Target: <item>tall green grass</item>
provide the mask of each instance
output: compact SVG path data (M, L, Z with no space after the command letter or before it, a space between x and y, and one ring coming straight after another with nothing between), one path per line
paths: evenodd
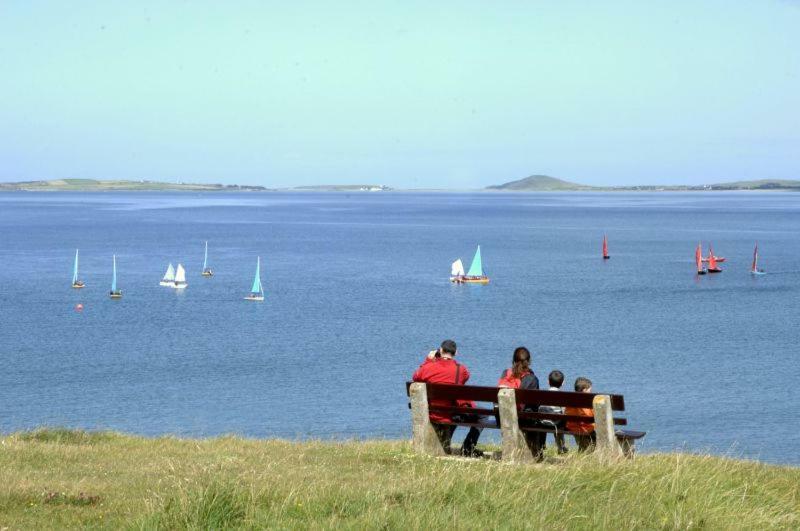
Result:
M642 455L631 461L603 466L591 456L549 456L542 465L516 466L497 461L450 458L438 459L414 455L406 442L295 442L227 437L200 440L169 438L148 439L117 434L41 430L0 438L0 528L41 528L226 529L239 528L406 529L435 528L462 529L497 528L602 529L635 528L658 529L791 529L800 527L800 469L716 457L679 454Z

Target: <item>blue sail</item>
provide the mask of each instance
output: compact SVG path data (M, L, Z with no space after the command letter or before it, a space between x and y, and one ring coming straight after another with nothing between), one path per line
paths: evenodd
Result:
M78 254L78 250L76 249L73 272L73 278L72 283L74 284L77 282L78 278L78 262L79 258Z
M469 271L467 272L467 276L474 277L479 277L483 276L482 263L481 257L480 246L478 245L477 249L470 267Z
M262 289L260 277L260 257L258 257L257 266L255 276L251 290L251 293L255 294L260 293Z
M207 263L208 245L206 240L205 245L205 249L203 266L203 270L204 272L207 268Z
M117 292L117 285L116 264L116 259L114 254L113 259L113 270L112 281L111 292L113 293Z

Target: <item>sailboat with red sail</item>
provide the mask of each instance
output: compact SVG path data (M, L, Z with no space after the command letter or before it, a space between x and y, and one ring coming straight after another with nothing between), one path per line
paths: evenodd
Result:
M606 235L604 235L603 240L602 247L603 259L606 260L610 258L610 256L608 252L608 244Z
M758 245L756 242L754 250L752 264L750 273L753 275L763 275L767 273L763 270L758 268Z
M707 273L719 273L723 271L722 269L718 267L718 259L713 252L713 248L709 247L708 264Z
M707 270L703 267L702 252L702 248L700 243L698 243L695 254L696 265L697 269L697 275L703 275L707 274Z

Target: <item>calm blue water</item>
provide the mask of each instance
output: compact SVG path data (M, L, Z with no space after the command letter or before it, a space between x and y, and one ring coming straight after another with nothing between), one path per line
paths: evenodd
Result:
M649 431L643 448L705 450L778 462L800 464L800 432L796 425L800 395L800 193L604 194L488 194L402 193L126 194L0 193L0 432L46 425L112 429L145 434L212 435L233 432L259 437L408 437L411 429L403 384L427 351L445 338L454 338L476 384L494 384L518 344L530 347L540 377L558 367L571 383L579 374L592 378L596 390L624 393L632 427ZM481 243L490 286L455 286L448 283L449 264L458 256L469 262L476 243ZM723 274L697 278L693 266L694 247L702 239L728 260ZM169 261L187 266L189 287L183 294L157 285ZM250 288L258 254L268 299L259 305L241 300ZM69 289L74 248L81 250L84 291ZM117 253L122 301L108 300L112 253ZM767 277L751 278L748 271L754 241L758 240ZM213 280L200 277L204 240L209 241ZM600 260L602 232L608 232L612 260Z

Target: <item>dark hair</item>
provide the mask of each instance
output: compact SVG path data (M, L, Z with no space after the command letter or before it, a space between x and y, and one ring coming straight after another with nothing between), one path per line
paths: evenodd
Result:
M441 351L446 352L452 354L456 354L457 347L456 343L452 340L448 339L441 342Z
M564 375L561 371L557 370L553 370L548 377L549 385L552 387L556 387L560 388L563 384L564 379Z
M592 381L585 377L578 377L575 382L575 392L582 392L592 387Z
M512 359L512 373L515 377L520 378L530 371L530 366L531 356L529 350L522 346L515 348Z

